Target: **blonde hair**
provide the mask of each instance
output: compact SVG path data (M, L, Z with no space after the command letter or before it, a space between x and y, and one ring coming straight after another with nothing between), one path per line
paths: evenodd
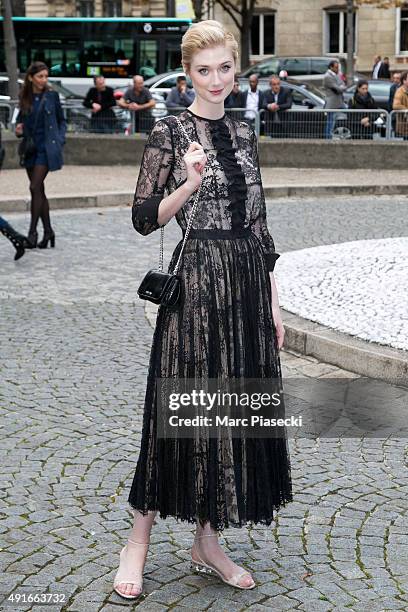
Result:
M183 67L185 72L189 72L193 56L197 51L211 47L222 45L226 46L231 50L234 61L237 63L239 54L239 45L231 31L226 30L222 24L215 20L205 20L195 23L193 23L185 33L182 38L181 50Z

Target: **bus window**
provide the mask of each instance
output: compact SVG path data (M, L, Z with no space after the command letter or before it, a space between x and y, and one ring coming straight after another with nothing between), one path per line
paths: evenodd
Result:
M176 40L169 40L165 42L165 71L171 71L178 70L181 66L181 53L180 42Z
M139 63L136 67L137 73L147 79L158 74L159 66L159 48L158 41L154 39L149 39L145 40L141 39L139 43Z
M120 22L104 23L93 23L86 22L84 25L84 35L83 56L82 60L84 76L90 77L95 76L102 75L106 77L127 77L133 72L133 49L134 43L126 25Z

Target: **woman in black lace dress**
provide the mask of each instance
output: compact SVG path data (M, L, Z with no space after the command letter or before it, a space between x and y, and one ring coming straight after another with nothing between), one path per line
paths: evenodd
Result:
M157 436L158 409L156 379L214 378L223 379L247 378L282 379L279 353L284 335L273 271L278 256L266 222L265 202L259 167L256 134L248 124L231 118L224 113L224 100L233 87L238 45L233 36L216 20L193 24L183 37L182 59L185 70L190 74L196 94L195 102L178 116L184 131L173 116L166 117L154 125L144 152L134 200L133 225L139 233L146 235L164 225L174 216L182 229L186 228L196 192L202 179L203 185L193 227L186 244L180 269L185 291L182 307L176 312L160 306L153 340L145 401L141 449L128 501L134 512L134 525L128 542L121 552L121 563L114 582L115 591L126 598L136 598L142 591L142 576L152 524L158 510L162 519L168 516L198 524L192 551L193 568L216 574L226 583L241 589L253 588L255 583L251 575L229 559L218 542L217 530L253 523L271 524L275 511L293 499L287 438L242 439L231 437L168 440ZM173 254L170 269L175 265L181 245L181 241Z

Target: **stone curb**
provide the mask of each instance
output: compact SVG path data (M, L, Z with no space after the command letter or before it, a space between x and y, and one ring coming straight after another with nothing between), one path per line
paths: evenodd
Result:
M129 192L105 192L103 193L92 193L84 195L56 196L49 196L48 199L52 210L101 207L122 206L130 205L133 200L133 193ZM0 212L25 212L30 210L30 199L20 197L8 200L6 199L0 199Z
M408 194L408 184L384 184L382 185L320 185L312 186L308 185L270 186L263 186L266 198L292 197L296 196L313 197L339 195L403 195ZM53 210L95 207L124 206L131 204L135 192L110 192L82 194L65 196L50 196L48 199ZM27 212L30 208L30 202L28 198L18 197L12 199L0 198L0 212L6 213L11 212Z
M385 381L391 384L408 386L408 352L366 341L335 330L303 318L282 309L282 314L285 330L285 341L284 348L301 354L311 356L321 361L358 374L364 376ZM145 315L150 325L154 328L156 320L157 307L150 302L146 301L145 306Z

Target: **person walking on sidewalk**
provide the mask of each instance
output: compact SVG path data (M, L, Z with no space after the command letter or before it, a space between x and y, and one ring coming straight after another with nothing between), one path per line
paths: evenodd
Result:
M23 256L25 252L25 244L26 238L17 232L4 218L0 216L0 233L4 235L12 243L16 250L14 259L17 260ZM2 130L0 122L0 174L5 156L5 151L2 145Z
M58 93L51 90L48 81L48 66L41 62L35 62L28 67L20 94L19 107L19 113L17 118L16 135L27 140L32 139L34 146L29 149L22 159L21 163L26 169L30 183L31 201L31 219L27 242L27 248L47 248L50 241L51 247L55 247L55 234L51 225L49 203L45 193L44 181L49 171L55 171L61 169L63 165L63 147L65 143L66 124ZM43 238L38 244L37 224L40 217L45 231Z
M266 221L266 207L259 165L257 136L252 126L225 113L224 100L232 90L239 46L232 33L216 20L206 20L192 24L183 37L181 47L183 68L192 80L196 96L194 102L177 116L167 116L156 123L145 146L132 209L133 226L140 234L146 235L166 225L174 216L184 233L190 228L178 273L183 285L181 305L177 311L159 306L151 353L144 408L141 448L128 500L134 519L130 537L120 553L120 565L114 579L113 589L124 598L134 599L142 593L142 579L152 525L158 511L163 519L169 516L197 525L191 553L192 571L213 574L229 586L240 589L253 589L256 584L250 573L235 563L220 546L217 532L229 527L241 527L249 523L270 525L280 507L292 500L291 478L288 442L285 432L257 438L250 431L236 435L228 425L211 433L203 426L185 438L160 435L159 431L168 414L157 384L160 380L182 383L191 378L198 382L213 379L225 391L245 379L281 386L280 350L284 340L284 330L273 272L278 255ZM170 269L174 267L181 250L181 241L173 253Z
M14 260L20 259L25 253L26 237L17 232L4 218L0 216L0 233L4 235L12 244L16 250Z

